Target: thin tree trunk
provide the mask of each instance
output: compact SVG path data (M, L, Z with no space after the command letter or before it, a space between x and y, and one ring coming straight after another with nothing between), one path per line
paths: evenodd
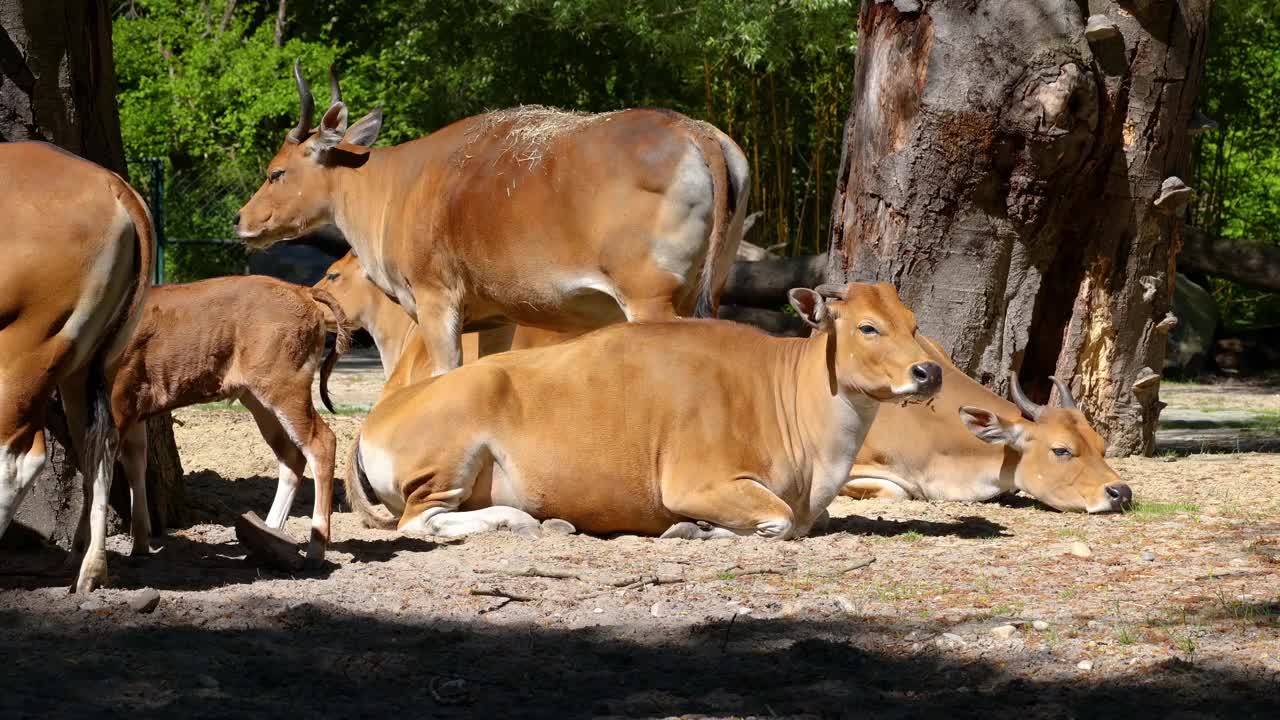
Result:
M0 138L5 141L38 140L51 142L128 177L116 106L109 9L105 0L89 2L0 0L0 63L4 69L0 87ZM78 519L83 485L60 440L46 432L50 460L17 515L15 525L25 525L27 530L64 545L71 540ZM148 477L154 524L157 529L182 520L184 497L181 470L168 414L148 422L151 450ZM114 497L128 497L122 483L115 483Z
M1153 206L1167 177L1186 174L1189 155L1187 127L1203 64L1209 0L1166 2L971 0L865 0L861 10L854 97L844 136L841 170L834 199L828 279L892 281L920 319L922 331L938 339L962 369L1003 394L1009 370L1018 370L1034 400L1050 400L1049 374L1071 378L1074 394L1116 455L1151 451L1159 411L1157 370L1162 364L1173 283L1173 264L1182 224L1182 195ZM1096 25L1114 25L1117 32L1084 33L1092 13Z
M219 34L225 33L229 26L231 21L233 18L237 0L226 0L226 3L223 15L219 27Z
M282 46L283 42L283 35L285 20L286 4L286 0L278 0L278 10L275 24L274 35L274 46L278 48Z

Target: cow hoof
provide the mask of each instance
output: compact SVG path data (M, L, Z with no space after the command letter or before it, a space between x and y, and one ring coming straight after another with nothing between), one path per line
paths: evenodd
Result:
M508 528L511 532L519 536L530 539L536 539L542 537L543 533L542 527L537 524L527 524L521 523L513 525Z
M576 527L570 523L562 519L556 518L550 518L542 521L541 526L546 533L552 535L570 535L576 533Z
M658 538L661 539L698 539L702 537L703 533L696 523L686 521L674 524Z
M325 547L323 543L315 541L310 541L308 545L305 559L302 567L307 570L316 570L320 568L324 565L325 553Z
M794 525L790 520L784 519L779 519L758 523L756 531L756 535L770 539L785 539L791 535Z
M100 587L104 587L107 583L107 567L105 554L88 560L81 567L75 587L75 592L79 594L88 594Z

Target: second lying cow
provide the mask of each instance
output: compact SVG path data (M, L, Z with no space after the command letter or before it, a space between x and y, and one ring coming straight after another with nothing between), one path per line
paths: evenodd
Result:
M266 523L277 530L283 526L305 470L309 464L316 488L307 561L313 565L322 560L329 533L336 437L313 406L311 387L317 369L321 369L321 394L328 406L326 379L338 356L345 351L349 342L342 308L328 293L261 276L222 278L154 288L147 297L141 320L121 359L112 394L113 413L122 436L121 459L132 488L143 488L141 503L135 494L131 534L135 553L145 551L150 530L145 501L147 438L143 420L153 415L194 404L222 400L238 400L248 408L279 461L279 485ZM333 352L320 367L326 332L324 305L337 321L338 335Z
M382 503L400 515L399 528L408 533L451 535L504 526L516 528L540 518L561 518L588 532L604 534L626 532L681 537L751 534L784 539L806 535L844 484L855 454L881 403L935 394L942 374L917 341L914 315L901 304L892 286L854 284L847 287L791 291L793 306L820 331L808 339L777 339L748 326L719 320L616 324L559 345L497 354L390 394L377 404L361 429L357 465Z
M1016 374L1011 379L1016 404L1002 399L955 367L937 344L927 338L922 342L935 362L945 369L943 390L928 404L888 405L882 409L858 456L843 494L849 497L978 502L1020 491L1058 510L1095 513L1118 511L1132 501L1132 491L1105 461L1105 443L1077 408L1065 383L1056 382L1064 407L1049 408L1032 403L1023 396Z

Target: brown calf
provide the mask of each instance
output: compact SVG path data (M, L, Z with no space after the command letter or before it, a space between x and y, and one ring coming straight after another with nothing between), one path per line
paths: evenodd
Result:
M124 353L112 392L112 408L123 438L122 461L133 488L144 487L148 439L142 421L155 414L203 402L237 399L251 411L263 436L279 461L279 484L266 524L278 530L287 518L303 473L309 464L316 488L307 558L312 565L321 562L329 537L336 438L312 405L311 386L323 350L326 328L324 306L337 318L338 340L321 368L321 396L328 408L327 378L339 354L346 351L349 340L342 308L328 293L261 276L219 278L189 284L158 287L149 295L138 327ZM140 508L135 499L132 532L135 553L145 551L150 531L144 500Z

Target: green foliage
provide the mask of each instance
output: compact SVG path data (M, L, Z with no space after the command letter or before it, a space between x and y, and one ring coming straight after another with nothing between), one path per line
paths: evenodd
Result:
M1280 138L1275 129L1280 126L1280 6L1272 0L1218 0L1214 8L1211 45L1200 95L1205 113L1220 123L1220 129L1204 133L1197 142L1193 158L1197 195L1190 221L1214 237L1245 238L1264 246L1280 246ZM1211 288L1228 325L1239 326L1280 323L1280 296L1250 290L1216 278Z
M519 104L540 104L594 111L640 106L665 106L714 123L742 144L753 166L751 210L764 210L762 242L808 252L823 250L841 134L851 86L857 19L856 0L649 0L498 0L470 3L442 0L289 3L282 47L274 44L275 1L239 0L225 29L220 25L228 0L132 0L114 21L115 58L124 141L129 155L166 157L170 175L166 196L168 237L182 239L229 237L230 218L261 181L262 169L296 119L297 97L289 68L300 57L322 109L327 97L323 71L333 61L342 72L344 97L357 117L377 105L386 111L381 143L394 145L470 115ZM221 260L201 269L191 264L201 253L193 249L176 270L187 277L227 266Z

